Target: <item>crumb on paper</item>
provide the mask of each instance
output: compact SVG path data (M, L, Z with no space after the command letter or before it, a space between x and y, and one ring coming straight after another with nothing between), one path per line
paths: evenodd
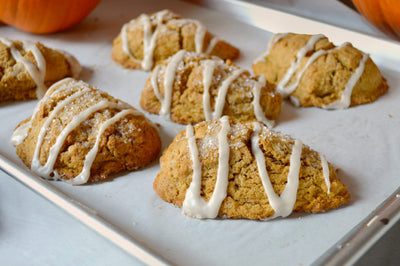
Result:
M390 114L388 114L389 119L390 118L392 118L394 117Z

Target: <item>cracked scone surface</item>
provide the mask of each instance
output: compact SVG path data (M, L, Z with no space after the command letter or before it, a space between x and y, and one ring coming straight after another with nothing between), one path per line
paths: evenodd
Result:
M47 89L54 83L64 78L69 77L77 78L80 72L81 67L76 59L71 55L63 51L49 48L38 42L36 43L25 41L12 41L4 38L0 38L0 101L20 101L41 98ZM43 59L43 69L41 69L39 63ZM31 65L32 71L28 71L29 65ZM22 57L17 59L15 55Z
M275 211L271 206L270 201L263 186L251 142L254 134L254 128L257 123L252 122L242 123L229 119L230 130L227 135L229 146L229 162L226 195L221 204L217 214L222 217L233 218L262 219L273 217ZM299 176L297 177L299 181L295 202L292 210L296 212L310 212L315 213L339 207L349 201L350 196L345 185L340 182L332 165L328 163L329 183L324 177L320 155L307 146L303 145L301 151ZM191 184L194 173L193 158L189 146L187 132L184 130L178 134L168 148L164 151L160 161L161 169L153 184L154 190L163 200L182 207L187 196L187 191ZM201 167L201 182L199 195L206 201L210 201L214 191L219 169L219 146L218 135L223 129L220 120L199 123L194 126L194 135ZM261 149L270 181L276 194L281 195L287 185L287 178L291 163L290 159L295 140L262 126L259 135L259 148ZM330 187L328 192L328 183Z
M160 61L164 60L173 55L182 49L189 51L202 52L217 56L223 59L233 59L237 58L239 54L239 50L230 44L218 38L209 32L201 22L193 19L186 19L168 10L162 10L152 14L143 14L123 26L120 33L113 42L113 47L111 56L114 61L127 68L150 70Z
M318 35L312 35L288 33L273 36L267 53L253 64L253 70L255 74L264 75L269 82L273 83L284 96L290 98L295 104L306 107L316 106L328 109L344 108L372 102L387 91L388 87L378 68L369 56L348 43L336 46L324 36L320 36L314 44L310 43L311 38L315 38ZM298 54L301 49L306 49L303 58L298 58ZM283 81L288 72L293 71L286 83ZM298 66L290 69L297 59L299 59ZM360 76L356 73L360 66ZM349 96L345 91L348 86ZM307 43L311 46L306 50ZM350 80L355 79L354 85Z
M218 58L204 54L182 51L179 60L175 60L178 54L162 62L153 70L146 83L140 99L140 104L143 109L151 113L159 114L165 118L181 124L195 123L207 120L217 119L223 115L228 115L242 121L263 120L275 120L281 112L282 99L281 95L275 92L273 86L264 79L252 76L250 72L235 65L229 61L225 62ZM171 68L177 61L176 68ZM169 102L167 96L171 96Z
M20 123L14 132L12 143L16 145L16 153L28 167L40 176L50 179L60 179L75 184L105 180L110 175L125 170L133 170L144 166L154 160L159 154L161 143L157 130L153 124L131 106L83 82L68 78L52 86L36 107L32 117ZM91 163L89 154L93 155Z

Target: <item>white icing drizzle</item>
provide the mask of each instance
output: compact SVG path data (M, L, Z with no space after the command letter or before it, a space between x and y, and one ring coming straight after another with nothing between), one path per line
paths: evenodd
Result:
M305 72L308 67L318 58L323 55L326 54L332 50L325 50L321 49L323 50L319 50L311 55L303 69L298 73L296 80L292 85L288 86L285 87L285 97L286 97L292 93L298 86L300 82L301 78Z
M281 93L283 97L287 97L293 90L294 89L290 87L286 87L286 85L289 81L293 74L296 72L301 61L309 51L313 49L316 42L320 39L324 37L325 36L321 34L317 34L310 37L308 41L305 46L304 46L298 51L296 55L296 59L294 60L289 68L286 72L284 77L283 78L278 84L276 88L277 91Z
M31 170L42 177L49 179L58 179L61 177L54 168L54 165L67 136L83 122L94 113L102 109L109 108L121 110L117 114L103 122L97 132L96 140L94 145L86 155L82 171L79 175L72 179L67 181L73 185L77 185L86 183L90 176L90 169L97 154L101 136L108 127L121 119L128 114L132 114L136 116L142 116L142 113L133 109L127 104L123 102L114 103L107 100L103 100L87 108L73 117L71 121L65 126L57 137L55 143L50 147L48 157L45 165L41 165L39 157L40 149L43 143L46 134L52 121L59 116L60 112L75 100L92 91L87 84L81 81L76 81L71 78L67 78L56 83L50 88L42 99L35 108L30 121L23 125L20 133L16 132L19 128L14 133L13 138L23 141L27 132L22 132L24 130L28 131L31 126L31 121L40 109L43 103L55 94L70 89L73 93L58 103L54 108L41 127L37 138L34 153L31 164ZM82 90L73 91L78 87L82 87Z
M28 133L29 130L31 126L31 121L27 122L18 126L13 132L10 143L15 146L16 146L22 143L25 138L27 137Z
M186 19L187 22L190 22L196 25L195 44L195 48L197 53L202 53L203 51L203 46L204 38L206 33L206 29L204 25L199 21L190 19Z
M274 121L272 121L266 118L265 114L262 109L260 104L261 88L265 86L266 85L266 81L265 76L260 76L258 80L255 84L253 88L253 106L255 115L257 120L263 122L267 127L272 128L274 125Z
M241 69L237 69L233 71L231 75L226 78L222 83L219 88L217 98L216 97L215 109L213 113L213 119L217 119L221 117L223 112L223 109L225 104L226 96L228 89L232 82L238 78L242 73L246 71L247 70Z
M296 97L292 95L290 95L289 98L290 102L296 107L300 107L300 100Z
M188 140L188 144L193 171L192 179L189 187L186 192L185 199L183 203L182 210L185 215L197 218L215 218L218 214L221 205L227 194L228 179L229 171L229 155L230 149L228 139L228 135L231 129L228 117L225 116L220 119L221 129L218 134L218 141L219 157L217 177L213 194L207 203L200 195L201 191L202 165L200 159L193 126L189 124L186 128L186 136ZM269 219L280 217L286 217L292 213L296 201L299 184L301 163L301 157L303 146L301 140L295 139L290 157L290 163L286 186L284 190L280 195L276 194L268 174L264 154L260 147L260 143L259 139L262 129L260 122L253 122L253 132L251 138L251 148L257 163L258 172L271 207L276 212ZM329 166L324 156L319 154L321 162L323 175L328 189L327 194L330 194Z
M143 114L135 110L131 109L127 109L121 111L111 118L110 118L103 123L97 134L96 141L92 148L87 154L85 158L84 165L82 171L79 175L72 179L67 182L73 185L78 185L83 184L87 182L90 176L90 170L93 163L96 157L98 150L101 137L105 130L113 124L120 120L125 116L129 114L134 114L132 115L139 116Z
M286 86L290 79L297 70L300 63L307 53L309 51L313 48L316 42L325 36L321 34L311 36L311 37L305 46L300 49L290 67L286 72L284 78L279 83L276 88L277 91L281 93L283 97L287 97L297 88L302 77L306 70L315 60L321 56L336 50L340 49L349 44L348 41L339 46L329 50L319 50L311 55L303 69L298 74L294 83L290 86ZM323 106L324 109L344 109L349 107L351 103L351 95L354 87L364 71L365 64L369 56L368 54L364 53L359 65L346 84L340 99L337 101ZM254 63L264 61L273 46L278 40L287 35L287 34L276 34L271 38L266 51L256 59ZM296 97L291 96L291 101L297 106L301 105Z
M327 161L324 155L320 153L319 154L321 162L322 170L322 171L326 186L327 186L327 194L331 193L330 192L330 189L331 185L329 176L330 176L329 170L329 166Z
M135 59L130 52L128 34L128 30L135 26L135 22L138 22L137 26L143 26L143 59L141 62L142 68L147 71L151 69L154 63L153 60L153 55L156 43L157 34L165 16L168 14L168 10L162 10L156 14L156 29L152 33L152 25L151 18L147 14L143 14L136 19L137 20L132 20L124 25L123 26L121 32L122 47L124 52L130 57L130 59L136 62L139 62L139 60Z
M219 41L219 37L218 39L215 35L211 40L205 52L207 54L211 54L211 53L215 46Z
M69 104L86 93L90 89L86 86L83 90L79 91L78 91L67 97L62 101L58 103L52 111L51 113L43 124L40 130L37 138L36 143L34 154L32 159L31 168L35 169L40 167L39 154L44 138L50 124L54 119L54 118L58 116L60 111Z
M71 75L73 79L78 79L79 76L82 70L82 67L76 58L71 54L65 51L59 50L65 57L67 60L71 68L72 75Z
M151 84L154 92L158 100L162 103L163 99L163 97L159 89L158 84L158 77L161 69L161 65L158 65L153 69L151 79Z
M220 119L221 125L221 129L218 135L219 157L217 179L213 193L209 201L207 202L200 196L201 182L201 165L199 159L198 151L192 126L188 125L186 130L192 162L193 162L193 174L191 183L186 192L186 194L182 209L184 214L190 216L198 218L216 218L221 205L227 194L229 167L229 151L228 134L230 130L229 118L225 116Z
M203 107L206 121L212 120L213 119L211 106L210 103L210 94L209 90L211 85L213 73L215 68L217 64L217 61L213 60L205 60L203 64L204 69L203 74L203 82L204 86L203 99Z
M360 78L364 70L365 64L369 56L368 54L364 53L362 58L360 61L359 65L355 71L347 82L344 91L343 90L342 93L340 100L331 103L322 107L325 109L344 109L349 107L351 103L351 97L354 87Z
M259 146L259 135L261 131L260 123L254 123L253 135L251 139L252 149L256 159L259 173L270 204L275 212L271 219L278 217L286 217L291 214L296 200L299 181L299 177L301 162L302 142L296 138L290 158L290 164L286 187L279 197L274 190L268 175L266 168L264 155Z
M154 91L161 103L161 109L159 113L162 118L169 120L170 118L170 110L172 97L173 83L175 79L176 71L180 62L181 63L185 54L185 50L181 50L169 59L170 60L165 70L164 79L164 98L158 90L158 86L152 88ZM152 79L156 79L152 83L153 86L157 81L157 75L159 70L153 74Z
M0 38L0 42L4 44L9 47L12 55L16 61L22 63L35 83L36 85L36 94L37 98L41 99L45 93L47 89L47 87L44 82L45 81L46 67L46 62L40 50L36 45L37 44L27 41L22 42L23 48L28 54L29 50L33 55L36 61L37 66L33 63L21 55L20 51L15 47L13 42L5 38Z
M317 59L321 56L329 53L335 50L336 50L340 49L349 44L350 43L346 42L341 45L332 49L326 50L321 49L311 55L308 60L306 64L301 71L297 75L295 83L291 85L286 87L286 92L287 90L288 95L294 91L298 86L302 77L304 74L307 68ZM300 102L295 96L291 96L289 97L291 101L296 107L300 106Z
M210 60L204 60L199 63L203 66L203 106L205 118L206 121L222 118L227 92L229 87L240 75L247 70L242 69L235 69L221 84L218 88L218 94L216 98L214 113L212 110L210 100L210 91L214 70L222 61ZM159 89L158 82L158 78L160 74L162 66L160 65L156 66L153 71L150 80L154 92L157 98L161 103L161 109L159 115L165 119L169 119L170 113L171 98L176 69L180 61L182 61L186 51L182 50L171 58L165 69L164 80L164 98ZM258 80L254 81L253 94L253 100L252 102L256 119L262 122L269 127L273 127L274 121L267 119L260 105L261 90L266 84L265 77L260 76Z
M70 122L62 131L57 137L55 144L49 149L49 154L46 163L42 166L39 161L39 158L33 157L31 166L31 170L37 174L45 178L51 178L50 174L55 170L53 168L61 148L64 143L66 138L69 134L71 132L91 115L96 112L102 109L107 108L118 108L122 109L124 107L120 104L112 103L106 100L104 100L86 109L72 119Z
M355 85L359 79L362 74L364 70L365 63L368 58L368 54L363 54L363 56L358 67L346 84L340 100L336 102L331 103L327 105L323 106L323 108L328 109L340 109L349 108L351 101L351 95ZM286 96L292 93L298 86L303 75L308 67L317 59L321 56L330 53L335 50L338 50L350 44L350 43L346 42L341 45L329 50L319 50L311 55L303 69L298 73L297 78L295 83L285 88L286 92ZM294 97L290 99L294 104L298 106L300 105L298 99L293 96L290 97Z
M266 58L269 54L271 49L275 44L276 43L281 39L289 34L290 33L276 33L278 34L274 34L270 39L267 45L267 47L265 51L258 57L256 59L253 63L264 62L266 61Z
M157 35L160 30L161 26L166 25L162 23L169 12L168 10L162 10L156 14L156 29L152 33L152 22L150 17L146 14L141 14L138 18L131 21L123 25L121 32L122 48L125 54L127 54L132 61L136 62L140 62L143 69L147 71L151 70L154 64L153 57L157 39ZM144 60L140 61L133 57L130 51L129 44L128 31L135 27L140 27L141 25L143 28L143 59ZM195 41L195 49L197 53L202 53L204 49L203 48L204 39L207 31L205 27L200 21L191 19L183 19L173 19L170 21L181 23L192 23L196 26ZM209 54L217 43L219 39L214 37L210 42L205 52Z
M62 91L70 88L69 86L74 83L73 87L78 86L86 86L85 83L81 82L82 81L77 82L75 81L71 78L66 78L64 79L59 81L53 84L47 91L45 95L38 103L35 107L33 111L33 113L30 119L30 120L25 123L18 126L14 131L11 138L11 144L15 146L21 144L26 137L27 137L32 121L40 109L41 105L54 93Z

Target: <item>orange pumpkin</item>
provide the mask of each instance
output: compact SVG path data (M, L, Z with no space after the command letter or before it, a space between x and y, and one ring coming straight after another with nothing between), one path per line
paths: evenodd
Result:
M400 2L397 0L353 0L354 4L361 14L380 30L387 34L400 40Z
M32 33L39 34L46 34L61 31L71 27L75 25L85 18L96 6L101 0L0 0L0 21L6 24L11 25L21 30Z

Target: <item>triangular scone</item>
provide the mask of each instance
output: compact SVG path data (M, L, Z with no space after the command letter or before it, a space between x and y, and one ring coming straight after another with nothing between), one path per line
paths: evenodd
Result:
M94 88L83 82L68 78L58 82L51 87L35 108L31 117L20 123L14 131L11 142L15 145L17 154L28 167L38 175L48 179L60 179L75 185L104 180L111 174L126 170L132 170L150 163L158 156L161 144L157 128L138 111L128 104L114 98L106 93Z
M219 120L203 122L193 126L189 126L177 135L160 159L161 169L153 184L154 189L162 199L182 207L184 214L198 218L214 218L218 216L234 218L262 219L288 216L293 212L311 212L315 213L339 207L349 201L350 196L345 185L340 182L336 175L335 169L326 161L324 156L312 150L300 141L273 131L258 122L237 122L225 116Z
M52 49L45 46L38 42L34 43L29 41L14 41L4 38L0 38L0 102L7 101L14 101L34 99L43 97L47 89L54 83L64 78L69 77L77 78L81 72L81 67L77 60L71 55L63 51Z
M182 50L176 54L162 62L153 70L145 85L145 89L142 93L140 103L142 108L151 113L159 114L166 119L170 119L175 122L184 124L195 123L207 120L217 119L224 115L228 115L242 121L258 120L270 125L276 119L281 110L282 98L280 94L275 92L273 86L262 77L258 78L251 76L250 72L235 65L229 61L225 62L217 57Z
M119 64L127 68L150 70L160 61L164 60L178 52L181 49L218 56L223 59L233 59L237 58L239 54L239 50L231 45L208 32L204 25L200 21L192 19L186 19L168 10L163 10L149 15L143 14L123 26L120 33L113 42L112 59Z
M272 37L266 51L253 63L253 70L255 74L265 76L267 80L275 85L278 92L287 97L296 105L307 107L315 106L327 109L341 109L374 101L388 89L388 85L375 64L367 54L355 48L349 43L345 43L339 46L335 46L323 34L313 35L286 33L280 33Z

